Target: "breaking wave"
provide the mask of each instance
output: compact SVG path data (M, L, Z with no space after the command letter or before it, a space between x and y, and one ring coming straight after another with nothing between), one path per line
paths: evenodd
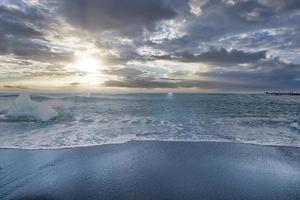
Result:
M21 93L16 99L12 105L9 109L7 113L7 117L10 119L15 119L16 121L29 120L48 121L58 116L57 112L50 106L43 102L38 102L31 100L30 95L27 93Z
M290 125L290 127L295 129L299 131L300 133L300 122L294 121L296 122L292 122Z

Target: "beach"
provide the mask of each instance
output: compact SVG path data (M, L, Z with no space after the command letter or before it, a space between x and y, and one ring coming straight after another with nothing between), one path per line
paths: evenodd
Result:
M300 200L300 0L87 0L0 0L0 200Z
M247 144L214 142L197 142L131 141L126 143L72 148L31 150L19 149L0 149L0 199L6 200L11 199L119 199L235 199L300 199L300 149L295 147L268 146Z

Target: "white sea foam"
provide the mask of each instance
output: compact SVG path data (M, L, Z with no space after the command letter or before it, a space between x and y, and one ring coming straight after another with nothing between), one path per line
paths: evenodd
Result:
M296 122L294 122L290 124L291 127L296 129L300 130L300 123Z
M34 118L38 120L45 121L47 121L54 118L58 115L56 111L50 106L43 102L40 102L32 101L29 94L27 93L21 93L9 109L7 113L8 116L17 118L20 117L29 117Z
M119 143L134 140L190 141L210 141L233 142L300 147L299 121L300 99L289 101L285 99L259 95L223 95L189 94L174 94L172 99L167 98L167 94L135 94L121 95L93 94L89 97L81 97L81 94L36 94L32 95L22 94L15 101L16 95L6 96L0 96L0 148L6 147L21 148L56 148L97 145L102 144ZM58 115L54 109L59 110L59 116L49 123L39 123L39 121L46 121Z
M173 98L173 93L167 93L167 97L171 99Z

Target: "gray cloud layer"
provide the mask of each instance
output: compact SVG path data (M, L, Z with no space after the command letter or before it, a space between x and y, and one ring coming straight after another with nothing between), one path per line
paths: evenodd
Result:
M152 31L155 27L155 23L161 20L165 20L170 19L176 16L176 12L169 8L165 4L162 0L151 1L145 0L99 0L61 0L62 7L60 8L64 16L72 24L81 28L94 32L102 32L106 30L117 30L122 32L122 34L133 36L137 36L142 33L144 27Z
M200 53L202 54L195 55L189 52L183 52L179 54L173 55L157 56L153 58L160 59L173 60L177 60L183 62L190 62L195 63L199 62L201 63L205 62L212 63L229 63L233 64L242 63L251 63L256 62L262 59L265 59L267 51L250 52L246 52L239 50L234 49L230 51L227 50L223 48L219 49L212 49L206 52Z
M8 62L2 58L0 66L11 73L13 67L6 67L13 63L26 71L23 76L37 77L43 75L48 76L55 75L60 76L85 75L78 72L65 70L64 66L73 61L77 50L56 43L64 36L62 31L67 27L72 31L67 32L67 36L80 38L81 33L103 53L97 56L101 58L105 67L101 72L110 76L110 80L106 80L103 85L111 87L146 88L188 88L236 90L251 89L255 90L275 88L295 90L299 89L300 39L300 4L298 0L175 0L158 0L154 1L144 0L46 0L35 2L21 0L8 0L0 3L0 56L12 56L14 60ZM195 74L188 66L196 67L198 63L206 66L205 72L198 66L199 72ZM16 70L18 77L23 75ZM37 62L41 65L46 66L37 66Z

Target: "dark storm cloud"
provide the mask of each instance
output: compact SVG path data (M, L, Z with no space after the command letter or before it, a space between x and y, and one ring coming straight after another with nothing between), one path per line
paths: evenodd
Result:
M184 52L179 54L173 55L159 56L153 57L159 59L173 60L177 60L183 62L188 62L195 63L199 62L206 63L204 62L213 63L251 63L256 62L262 59L265 59L267 51L249 52L245 52L241 50L238 50L234 49L229 51L224 48L220 48L222 49L212 49L209 51L196 55L193 54L189 52Z
M74 25L93 32L101 32L107 30L117 30L126 35L133 35L140 34L144 27L151 31L154 27L156 22L163 20L170 19L176 16L176 12L171 9L161 0L152 1L144 0L64 0L60 1L62 4L61 10L63 14L70 23Z

